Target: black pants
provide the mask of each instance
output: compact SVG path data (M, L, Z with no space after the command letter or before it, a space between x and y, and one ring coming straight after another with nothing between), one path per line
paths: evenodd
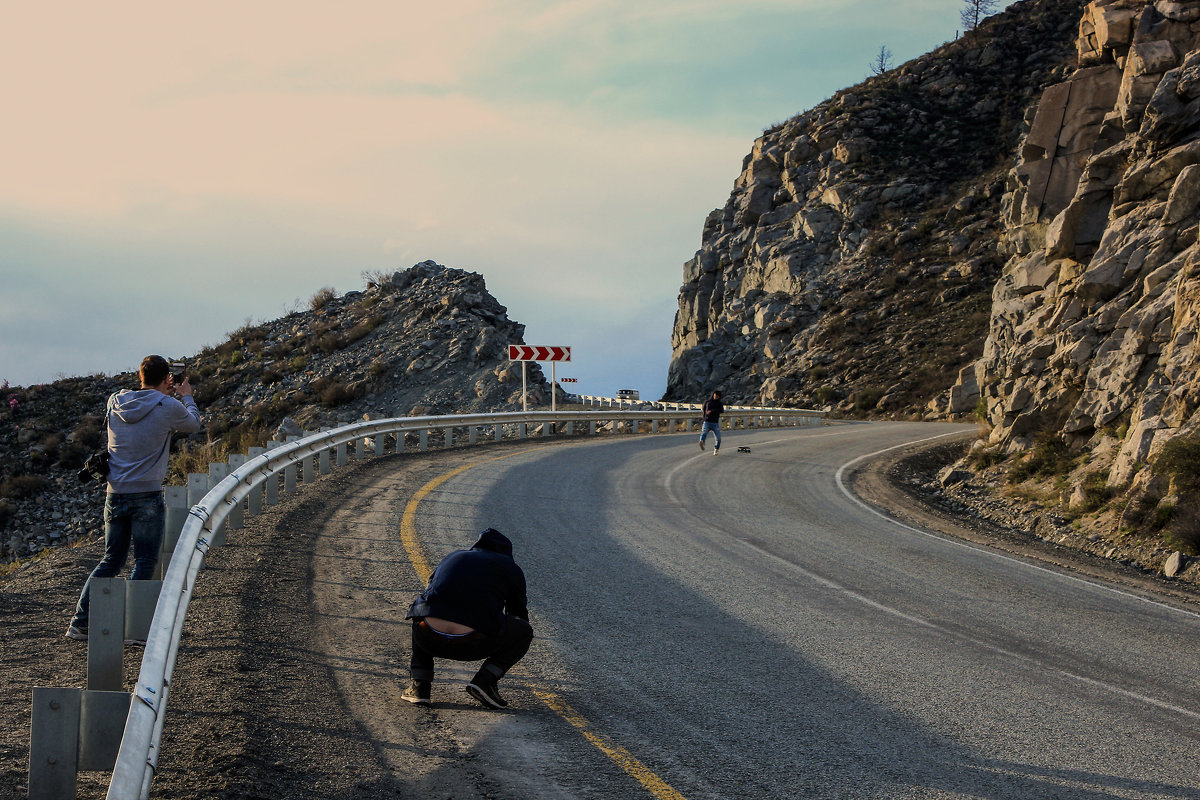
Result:
M497 680L505 675L527 652L532 640L533 632L529 622L507 614L499 635L491 636L478 631L462 636L451 637L439 633L426 625L423 620L412 620L412 652L410 664L411 677L415 680L432 681L434 674L434 658L441 658L459 661L472 661L486 659L476 675L485 672Z

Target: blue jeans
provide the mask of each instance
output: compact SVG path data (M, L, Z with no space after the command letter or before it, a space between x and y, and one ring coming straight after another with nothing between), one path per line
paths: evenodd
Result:
M165 506L162 490L155 492L120 494L107 493L104 511L105 533L105 550L103 558L90 574L82 590L72 623L76 628L87 629L90 607L90 590L92 578L112 578L124 567L131 544L134 552L134 564L130 580L151 579L156 568L164 534Z
M707 435L711 430L715 435L715 444L714 449L719 449L721 442L721 432L719 422L710 422L704 421L702 425L700 441L703 443L706 439Z

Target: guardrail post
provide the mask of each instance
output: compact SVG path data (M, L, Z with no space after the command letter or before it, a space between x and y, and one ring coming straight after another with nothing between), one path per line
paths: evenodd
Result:
M319 474L324 475L330 474L331 470L330 448L326 447L320 450L317 458L318 470ZM330 428L322 428L320 432L327 432Z
M597 421L593 420L589 422L589 434L594 437L597 433Z
M552 432L554 423L549 421L542 423L542 437L546 438L550 437Z
M246 500L245 499L231 507L225 522L225 528L229 530L237 530L242 528L244 524L244 514L247 504ZM228 459L228 467L227 474L232 473L245 464L248 456L241 454L231 454Z
M122 658L125 622L125 606L126 598L123 578L97 578L91 580L87 680L86 689L116 691L121 689L123 684L123 663Z
M574 420L568 420L565 425L565 435L569 437L573 436L574 432Z
M32 800L61 800L66 797L72 800L76 797L76 774L77 770L81 705L81 690L73 688L35 687L33 693L28 797Z
M303 483L307 485L311 484L315 481L317 465L316 464L316 453L309 453L302 459L301 466L302 471L301 476ZM303 435L306 437L314 434L315 432L307 432Z
M479 431L478 427L473 425L469 427L468 432L468 444L473 445L477 444Z
M265 501L267 506L274 506L280 503L279 495L280 488L279 483L279 475L276 473L268 476L265 482ZM272 440L267 443L268 450L273 450L279 447L282 443L276 440Z
M159 561L155 571L155 578L161 578L165 573L168 567L180 534L188 516L187 491L186 487L178 486L165 486L164 491L165 515L164 520L164 532Z
M143 642L147 639L162 585L162 580L129 580L124 583L125 601L124 628L123 633L124 639L134 640Z
M199 503L207 493L209 489L209 484L208 475L203 473L188 473L187 500L189 508Z
M454 439L454 430L451 426L443 429L444 433L444 448L448 449L453 447Z
M115 765L128 713L131 696L127 691L83 691L81 695L79 719L77 771L111 771Z
M28 797L32 800L57 800L76 797L77 772L82 771L108 771L114 768L130 703L130 693L122 691L95 691L72 688L34 687L33 694Z
M246 496L248 513L254 515L258 515L263 512L264 502L264 486L260 483L257 487L253 488ZM263 447L253 446L248 449L248 458L253 459L267 452L267 448Z
M428 432L425 428L419 431L418 438L419 439L418 446L418 450L422 452L426 451L428 448Z
M298 483L298 464L294 461L290 461L284 468L284 492L293 493L296 491ZM290 436L285 439L285 444L291 444L299 440L300 437Z
M348 450L347 443L341 442L336 447L336 457L335 461L337 466L345 466L348 462Z
M384 456L386 436L382 433L378 433L374 438L374 448L376 456Z
M518 423L518 439L525 439L527 435L527 426L525 422Z
M496 422L493 428L493 435L494 441L498 442L502 440L503 429L502 428L502 423Z
M210 463L206 492L212 487L228 476L229 471L229 467L227 463ZM223 546L226 542L226 532L230 526L228 516L223 524L216 530L214 530L211 542L211 546Z

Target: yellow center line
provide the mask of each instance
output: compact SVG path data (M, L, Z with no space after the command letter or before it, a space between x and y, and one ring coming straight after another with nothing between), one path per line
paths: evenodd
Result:
M447 480L477 465L478 464L468 464L457 468L432 480L419 489L407 504L401 520L401 541L422 585L427 584L432 572L417 539L415 520L417 508L421 501Z
M560 698L552 693L534 690L534 694L563 719L580 731L585 738L642 785L658 800L685 800L684 796L659 777L623 747L612 743L592 731L589 722Z
M580 731L587 740L647 789L657 800L687 800L682 795L643 764L627 750L608 741L591 730L590 723L554 693L534 690L534 694L561 718ZM401 541L422 584L426 584L432 572L418 541L415 522L417 509L421 501L449 479L478 465L526 453L528 449L458 467L430 481L418 490L406 506L401 523Z

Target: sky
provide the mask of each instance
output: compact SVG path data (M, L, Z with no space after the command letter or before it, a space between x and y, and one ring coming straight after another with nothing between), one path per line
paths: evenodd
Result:
M703 218L727 200L746 154L764 130L863 80L884 45L897 66L956 37L962 0L492 0L346 2L46 3L0 0L0 110L0 380L24 387L71 376L130 371L150 352L185 359L246 323L277 319L329 286L340 294L364 288L363 274L391 273L425 260L480 273L511 319L526 325L526 344L572 346L572 360L555 369L578 393L610 395L625 387L657 399L665 388L682 265L700 248Z

